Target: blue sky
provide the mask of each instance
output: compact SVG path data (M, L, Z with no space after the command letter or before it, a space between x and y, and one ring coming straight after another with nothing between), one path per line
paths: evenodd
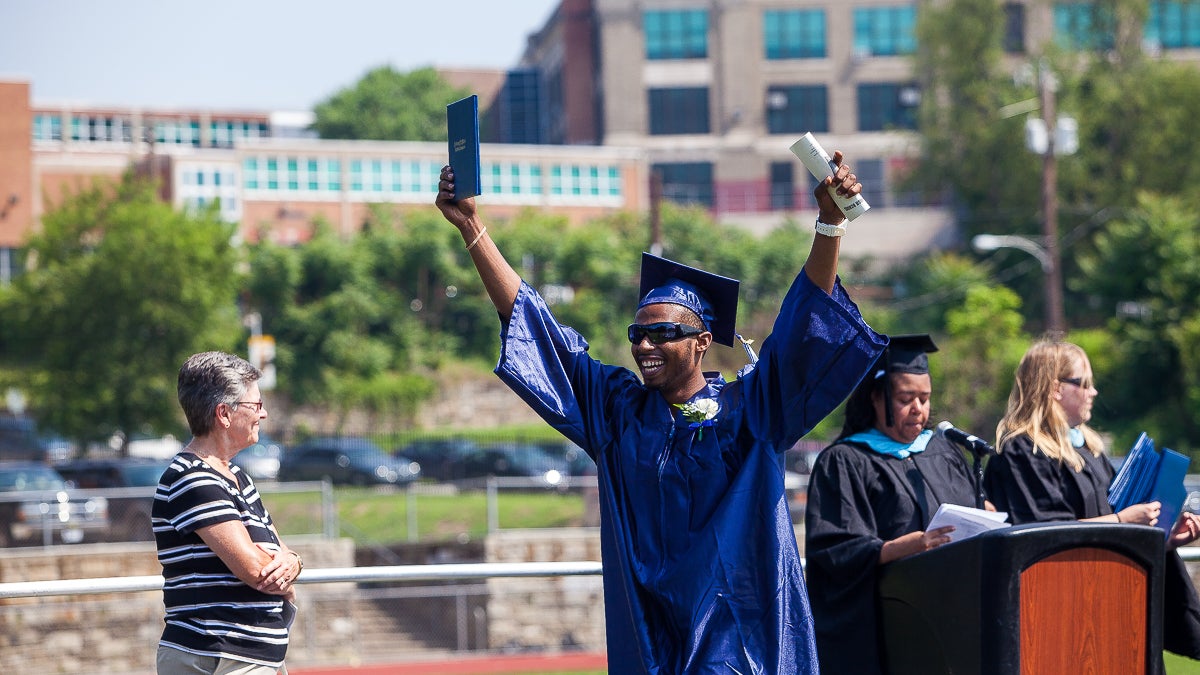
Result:
M376 66L389 65L404 71L427 65L502 68L515 65L523 50L527 35L542 26L558 0L461 0L425 2L406 0L208 0L198 3L175 0L0 0L0 79L29 79L34 102L161 107L240 108L251 110L307 110Z

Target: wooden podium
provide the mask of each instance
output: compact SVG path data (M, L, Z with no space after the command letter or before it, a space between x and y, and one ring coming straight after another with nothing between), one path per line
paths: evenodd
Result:
M1000 529L892 563L881 570L878 588L884 659L889 675L1061 675L1067 673L1161 675L1164 540L1161 529L1143 526L1071 522L1024 525Z

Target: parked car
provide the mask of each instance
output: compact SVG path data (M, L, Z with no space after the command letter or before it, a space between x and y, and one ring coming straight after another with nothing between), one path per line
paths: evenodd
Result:
M154 539L151 524L151 513L155 489L170 460L129 457L131 458L85 459L73 460L57 464L54 468L76 488L87 490L103 490L108 501L110 526L100 538L109 541L149 541Z
M597 472L596 464L587 454L583 448L568 440L538 443L538 447L552 456L559 457L567 462L569 475L574 476L595 476Z
M555 489L562 488L565 480L570 474L570 466L566 459L554 456L534 445L511 443L500 443L479 447L475 452L465 455L458 461L465 478L492 477L521 477L534 479L536 486Z
M473 441L459 438L447 438L445 439L421 439L408 444L393 453L419 463L421 467L421 478L439 481L451 481L460 480L468 477L463 463L463 459L479 452L479 445Z
M417 480L421 474L421 464L406 457L389 455L368 439L350 437L313 438L294 447L285 452L279 466L278 481L307 481L328 479L335 484L365 485L380 484L404 485Z
M108 504L106 498L97 496L84 497L75 493L56 470L41 462L2 462L0 466L0 547L62 543L69 544L95 539L108 528Z
M2 415L0 419L0 461L54 462L69 456L72 450L71 444L66 440L46 435L40 432L35 421L31 417Z
M259 442L242 450L231 461L256 481L277 480L283 451L283 446L266 435L260 432Z

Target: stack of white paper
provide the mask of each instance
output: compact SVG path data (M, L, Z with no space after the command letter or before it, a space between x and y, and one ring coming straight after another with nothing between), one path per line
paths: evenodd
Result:
M943 503L938 509L926 530L927 531L950 525L956 529L948 534L952 542L964 539L992 530L1010 526L1006 521L1008 516L1007 512L988 511L975 508Z

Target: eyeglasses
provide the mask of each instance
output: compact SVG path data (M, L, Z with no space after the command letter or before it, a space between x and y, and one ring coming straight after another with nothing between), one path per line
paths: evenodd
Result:
M1079 377L1071 377L1069 378L1059 378L1059 382L1070 384L1076 387L1087 389L1091 389L1093 384L1090 379L1086 379Z
M235 405L240 405L253 406L253 411L251 412L257 413L261 411L264 404L263 399L258 401L236 401L232 403Z
M650 324L632 324L628 326L628 339L633 344L639 344L644 339L648 339L653 344L658 345L677 340L698 335L706 331L694 327L677 323L661 322Z

